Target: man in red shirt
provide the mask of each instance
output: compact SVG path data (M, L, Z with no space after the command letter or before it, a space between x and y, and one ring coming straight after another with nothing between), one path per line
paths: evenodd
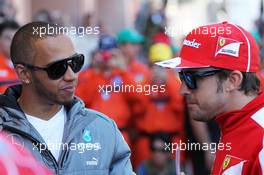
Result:
M16 31L19 27L19 25L14 21L5 21L0 24L0 93L3 93L6 89L8 86L16 84L19 82L12 63L10 59L10 47L12 39Z
M137 57L140 51L141 43L142 43L144 39L142 35L131 29L126 28L124 29L123 29L117 33L117 41L118 47L121 51L125 58L125 62L127 67L127 71L133 74L134 80L136 83L144 85L145 84L149 83L149 70L147 66L142 63L138 61Z
M258 68L258 60L259 54L258 47L252 36L242 28L234 24L223 22L199 27L190 32L184 40L182 49L179 57L162 62L156 63L160 66L180 69L180 77L182 81L181 89L181 93L185 96L190 116L194 119L200 121L208 121L214 118L218 123L221 130L221 138L217 148L216 156L212 171L212 175L264 175L264 138L264 94L259 94L259 81L256 75Z

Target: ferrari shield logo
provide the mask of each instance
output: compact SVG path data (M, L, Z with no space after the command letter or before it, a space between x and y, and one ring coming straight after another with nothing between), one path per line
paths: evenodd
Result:
M230 163L231 157L227 156L224 160L222 168L223 168L223 170L227 168L228 164Z
M227 55L235 57L239 57L240 47L240 45L243 43L229 38L219 37L218 38L217 44L216 48L215 55L216 56L220 54L223 55Z
M230 155L226 155L225 159L224 159L222 164L222 168L219 173L219 175L242 175L242 172L244 164L247 161L245 160L244 160L235 156Z
M219 40L219 44L221 47L224 46L225 42L225 39L224 38L220 38Z

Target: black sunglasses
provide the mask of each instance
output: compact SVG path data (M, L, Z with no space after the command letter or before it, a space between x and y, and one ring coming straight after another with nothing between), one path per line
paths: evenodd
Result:
M186 71L179 72L179 76L182 82L184 82L188 88L193 90L196 89L197 89L197 78L202 78L202 77L214 75L219 72L223 70L220 69L213 69L215 70L211 70L200 72L184 72Z
M70 66L73 72L76 73L80 71L84 63L84 55L82 54L76 54L72 56L65 59L50 63L45 67L40 67L24 63L19 63L17 64L21 64L30 69L34 71L42 70L47 72L48 76L51 80L56 80L62 77L66 72L68 68L68 66Z

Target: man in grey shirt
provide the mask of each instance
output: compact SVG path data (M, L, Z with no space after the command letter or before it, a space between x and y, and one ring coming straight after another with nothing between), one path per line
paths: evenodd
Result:
M116 126L115 122L102 114L85 108L83 102L73 95L77 84L78 74L82 67L84 62L84 56L75 52L72 42L67 35L58 30L58 26L42 22L32 22L21 27L16 33L12 41L11 48L11 58L22 85L10 87L3 95L0 95L0 125L2 129L10 134L21 142L21 147L29 149L37 159L43 163L56 174L83 175L131 175L133 173L130 161L130 150ZM91 82L87 82L88 89Z

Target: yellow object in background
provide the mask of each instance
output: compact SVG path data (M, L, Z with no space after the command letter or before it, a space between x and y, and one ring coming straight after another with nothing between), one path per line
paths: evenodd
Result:
M149 58L150 62L154 63L154 62L167 60L172 58L173 57L173 53L171 47L169 45L162 43L155 43L157 44L153 44L150 48L149 53Z

